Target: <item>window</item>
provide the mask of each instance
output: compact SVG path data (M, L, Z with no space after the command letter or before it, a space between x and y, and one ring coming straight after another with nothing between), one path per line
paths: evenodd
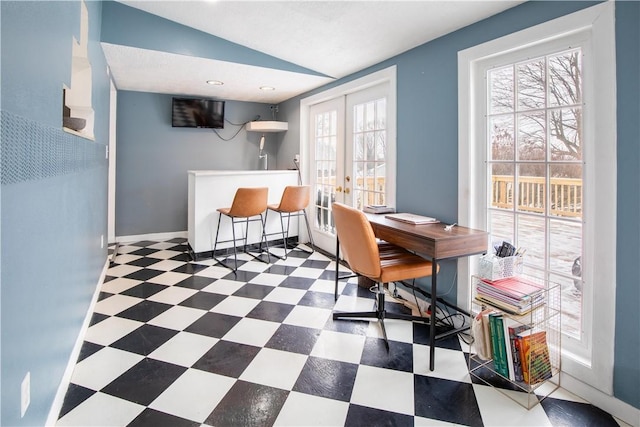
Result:
M583 116L582 93L582 48L576 48L488 69L485 79L486 112L485 116L487 181L487 229L496 243L505 240L526 251L524 262L527 273L562 285L562 332L574 339L583 340L582 280L583 222L583 177L582 132Z
M606 393L612 393L613 374L614 316L609 315L615 310L616 190L616 128L614 3L606 2L466 50L459 53L459 223L489 230L494 238L511 240L526 249L526 271L563 284L565 309L579 314L563 321L562 371ZM462 260L459 264L458 302L468 301L470 294L468 277L475 271L475 263Z

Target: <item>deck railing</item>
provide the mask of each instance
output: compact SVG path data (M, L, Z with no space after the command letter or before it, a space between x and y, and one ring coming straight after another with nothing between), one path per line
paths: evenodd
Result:
M582 179L562 178L550 178L549 193L549 214L559 216L582 217ZM545 177L535 177L521 176L518 180L517 203L516 209L520 211L544 213L546 200ZM514 177L509 175L493 175L492 180L491 201L493 207L512 209L514 202Z

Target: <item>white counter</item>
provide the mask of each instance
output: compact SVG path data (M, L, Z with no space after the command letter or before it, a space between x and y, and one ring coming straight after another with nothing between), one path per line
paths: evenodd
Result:
M230 207L237 189L241 187L269 187L268 204L279 204L284 188L289 185L298 185L297 171L264 170L242 171L188 170L188 242L195 254L209 257L211 254L202 254L213 250L216 230L219 218L218 208ZM279 215L271 211L267 218L266 233L281 232ZM232 239L231 221L226 217L221 224L219 241ZM260 227L258 222L250 222L248 244L260 242ZM290 236L296 236L298 232L297 218L292 218ZM244 231L244 226L236 225L236 235L241 236ZM232 242L218 244L218 249L232 247ZM269 240L281 240L281 235L269 236Z

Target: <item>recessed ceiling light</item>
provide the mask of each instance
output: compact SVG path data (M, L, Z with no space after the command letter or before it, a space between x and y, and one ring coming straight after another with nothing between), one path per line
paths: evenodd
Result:
M220 81L216 80L207 80L206 83L210 85L223 85L224 83Z
M262 86L258 89L265 91L274 91L275 89L275 87L269 86Z

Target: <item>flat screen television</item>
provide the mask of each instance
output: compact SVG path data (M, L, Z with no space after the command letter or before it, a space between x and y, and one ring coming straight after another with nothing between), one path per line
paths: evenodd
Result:
M203 128L214 128L219 129L224 128L224 114L225 102L220 100L206 99L178 98L174 97L172 101L172 127Z

